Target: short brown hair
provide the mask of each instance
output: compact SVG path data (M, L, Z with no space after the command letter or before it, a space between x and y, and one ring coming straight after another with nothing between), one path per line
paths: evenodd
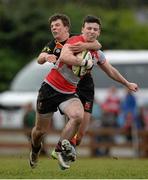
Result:
M92 15L88 15L83 19L83 24L82 25L84 28L85 23L95 23L99 24L101 30L101 22L100 18L97 17Z
M52 22L57 20L60 19L62 21L63 25L68 27L70 29L71 26L70 19L67 15L63 14L55 14L51 16L48 21L50 26Z

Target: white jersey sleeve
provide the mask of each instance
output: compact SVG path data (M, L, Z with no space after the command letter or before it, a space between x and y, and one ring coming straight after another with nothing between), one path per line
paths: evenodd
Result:
M94 59L96 63L94 64L98 65L96 64L100 65L104 64L106 62L106 58L104 54L101 50L98 50L95 55Z

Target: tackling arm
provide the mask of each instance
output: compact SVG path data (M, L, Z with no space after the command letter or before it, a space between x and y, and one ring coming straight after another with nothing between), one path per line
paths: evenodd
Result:
M53 40L52 40L48 43L47 44L43 49L41 53L39 55L37 59L37 61L39 64L43 64L48 61L48 62L53 63L55 63L57 59L57 58L53 53L53 51L56 45L55 42L54 38Z
M44 64L46 61L46 56L49 54L47 53L44 52L40 53L37 59L37 62L40 64Z
M53 54L49 54L45 52L41 52L43 53L40 53L37 59L37 62L40 64L44 64L46 62L55 63L57 59L56 60L56 56Z
M78 42L70 46L70 50L71 49L73 53L77 53L81 52L85 50L98 50L102 47L100 43L96 40L93 42Z
M98 50L102 48L102 45L96 40L93 42L87 42L83 43L85 44L85 49L83 50L87 49L85 50Z

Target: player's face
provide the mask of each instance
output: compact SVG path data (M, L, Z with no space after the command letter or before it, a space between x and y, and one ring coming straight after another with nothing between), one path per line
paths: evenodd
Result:
M52 22L50 27L51 29L51 33L52 31L53 36L56 40L61 41L65 40L66 39L62 39L65 38L65 34L67 34L69 29L68 28L67 26L64 26L62 21L60 20L62 19L58 19L58 20Z
M87 42L91 42L95 41L100 34L100 29L99 24L95 23L85 23L83 28L82 26L82 33L84 38Z

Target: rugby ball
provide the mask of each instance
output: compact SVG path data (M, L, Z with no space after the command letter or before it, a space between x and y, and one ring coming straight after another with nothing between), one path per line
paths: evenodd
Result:
M85 66L73 65L72 68L73 73L77 76L80 77L84 76L87 72L88 71ZM77 54L76 56L82 59L82 60L88 57L86 56L89 56L90 58L91 54L89 51L85 50L86 51L83 51Z

